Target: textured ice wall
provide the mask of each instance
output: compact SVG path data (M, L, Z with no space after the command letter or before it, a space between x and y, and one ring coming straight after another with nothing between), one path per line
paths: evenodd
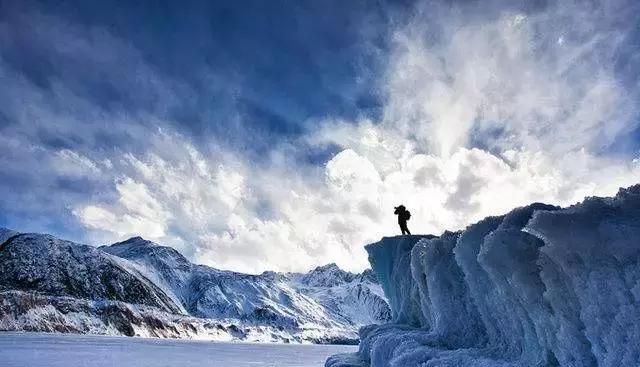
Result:
M397 269L409 270L411 263L411 251L415 244L422 239L434 238L434 236L423 236L408 236L384 237L381 241L367 246L370 261L373 270L387 297L392 310L393 323L405 324L419 326L423 324L422 315L415 301L418 291L409 271L397 271Z
M380 242L367 246L372 266L391 302L394 318L393 324L362 328L359 354L331 356L326 366L530 366L640 366L640 185L619 191L615 198L588 198L583 203L564 209L538 203L517 209L504 216L487 218L458 233L445 232L441 237L420 237L416 236L385 238Z

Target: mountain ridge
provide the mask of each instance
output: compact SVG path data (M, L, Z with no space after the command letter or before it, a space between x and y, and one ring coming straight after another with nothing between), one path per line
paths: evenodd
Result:
M356 274L345 271L333 264L318 267L306 273L279 273L245 274L192 263L176 250L136 236L114 244L95 247L62 240L47 234L23 233L1 228L0 268L0 301L10 305L0 309L0 330L27 330L169 337L192 337L226 340L310 342L356 342L358 327L366 324L386 322L390 319L390 310L378 283L366 273Z

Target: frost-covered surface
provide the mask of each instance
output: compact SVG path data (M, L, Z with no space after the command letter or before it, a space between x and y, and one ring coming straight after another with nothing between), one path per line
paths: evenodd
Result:
M77 367L83 366L100 367L128 366L143 367L313 367L321 366L327 356L335 353L353 351L355 346L329 345L299 345L209 342L186 340L151 339L80 335L63 335L28 333L0 333L0 350L2 354L0 365L4 367Z
M582 203L565 209L539 204L517 209L504 216L487 218L458 233L447 232L436 238L403 237L388 238L367 247L372 265L392 304L394 321L390 324L364 327L360 330L361 342L358 354L332 356L327 360L326 366L565 366L640 366L640 185L621 190L614 198L588 198Z
M266 272L257 276L215 269L206 266L193 264L172 248L161 246L137 237L114 245L101 247L102 250L126 260L130 266L158 284L170 298L181 304L185 312L191 315L204 318L239 320L244 325L263 325L287 329L304 330L304 335L320 340L334 337L339 330L344 341L357 339L357 327L372 323L387 322L390 317L390 311L380 287L370 271L360 274L353 274L339 269L335 264L319 267L306 274Z
M391 321L391 311L381 287L372 271L368 270L360 274L355 274L343 271L333 264L317 268L306 275L294 274L289 275L290 283L301 292L317 302L331 314L333 319L338 320L342 323L354 324L362 326L374 323L378 324Z
M145 277L125 270L112 256L93 247L62 240L49 235L35 234L19 234L11 237L2 243L0 250L0 290L16 290L31 291L54 296L69 296L77 298L95 300L112 300L152 306L171 312L176 312L180 309L161 290Z
M164 247L137 237L115 245L100 247L104 251L127 260L137 270L160 286L170 297L180 303L187 314L205 318L241 320L244 324L269 325L287 328L316 329L335 329L350 330L350 338L355 338L355 326L387 321L390 316L389 308L379 286L370 271L363 274L353 274L339 269L335 264L319 267L307 274L284 274L268 272L258 275L251 275L215 269L206 266L193 264L172 248Z
M163 312L156 308L142 305L136 305L115 301L99 301L83 300L70 297L51 296L19 291L0 292L0 331L24 331L58 333L92 334L97 335L179 338L204 340L260 342L327 343L344 341L349 332L341 329L316 329L294 330L268 325L246 325L234 319L218 320L200 318Z
M413 236L401 236L384 238L379 242L368 246L367 250L370 254L370 261L379 281L387 297L392 310L392 314L394 322L418 325L422 317L416 304L410 301L416 297L416 288L410 272L406 272L392 271L395 269L410 269L411 261L410 251L416 243L423 239L433 238L433 236L423 236L415 235Z
M382 291L371 271L359 274L345 272L333 264L318 268L306 274L264 272L258 276L219 270L191 263L177 251L137 237L113 245L96 248L61 240L48 235L19 233L3 229L0 234L4 239L0 249L0 330L19 330L139 336L199 338L201 339L282 342L355 343L358 337L357 330L362 325L385 322L390 319L390 310Z

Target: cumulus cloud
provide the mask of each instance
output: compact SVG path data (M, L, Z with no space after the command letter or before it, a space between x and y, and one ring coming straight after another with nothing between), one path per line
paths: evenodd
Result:
M306 134L287 143L275 141L259 162L211 137L205 146L177 129L162 106L133 114L102 109L75 92L56 89L54 101L47 101L38 88L0 67L0 75L30 96L29 116L71 119L60 135L66 140L77 132L79 116L95 117L113 129L90 124L92 137L111 129L129 137L130 144L119 144L116 150L85 149L83 144L25 145L23 137L35 136L36 130L19 125L1 139L20 148L19 157L52 156L39 165L46 175L95 181L95 190L68 197L69 216L82 225L89 242L109 242L137 234L177 248L198 263L254 273L266 270L302 270L332 261L349 270L361 270L368 265L362 245L399 232L392 209L402 202L413 212L409 226L413 233L432 233L459 229L488 215L496 215L537 200L567 206L589 195L608 195L640 180L640 165L633 151L616 150L638 126L638 84L626 82L617 65L622 54L637 52L626 46L634 25L632 12L616 12L630 2L603 2L580 6L562 2L529 9L516 9L495 1L481 8L472 1L457 5L428 2L418 4L409 19L389 32L391 49L370 51L384 59L386 70L379 76L377 87L384 96L381 118L364 117L352 120L333 117L309 120ZM166 88L154 101L178 103L182 86L157 74L129 44L98 30L90 37L104 37L153 82L144 89ZM306 152L337 146L336 153L318 165L301 158ZM59 104L71 101L77 110L60 112ZM54 122L41 123L49 136ZM90 47L90 43L77 41L77 47Z

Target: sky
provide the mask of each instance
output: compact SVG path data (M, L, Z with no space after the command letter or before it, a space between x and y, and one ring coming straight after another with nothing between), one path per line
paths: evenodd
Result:
M347 270L359 271L369 267L363 245L400 232L392 208L402 203L413 213L408 227L416 234L458 230L489 215L499 215L535 201L567 206L591 196L606 196L640 181L640 4L634 0L572 1L335 1L10 1L0 0L0 225L23 232L44 232L79 242L101 245L139 235L178 250L194 262L253 274L267 270L301 271L332 262Z

